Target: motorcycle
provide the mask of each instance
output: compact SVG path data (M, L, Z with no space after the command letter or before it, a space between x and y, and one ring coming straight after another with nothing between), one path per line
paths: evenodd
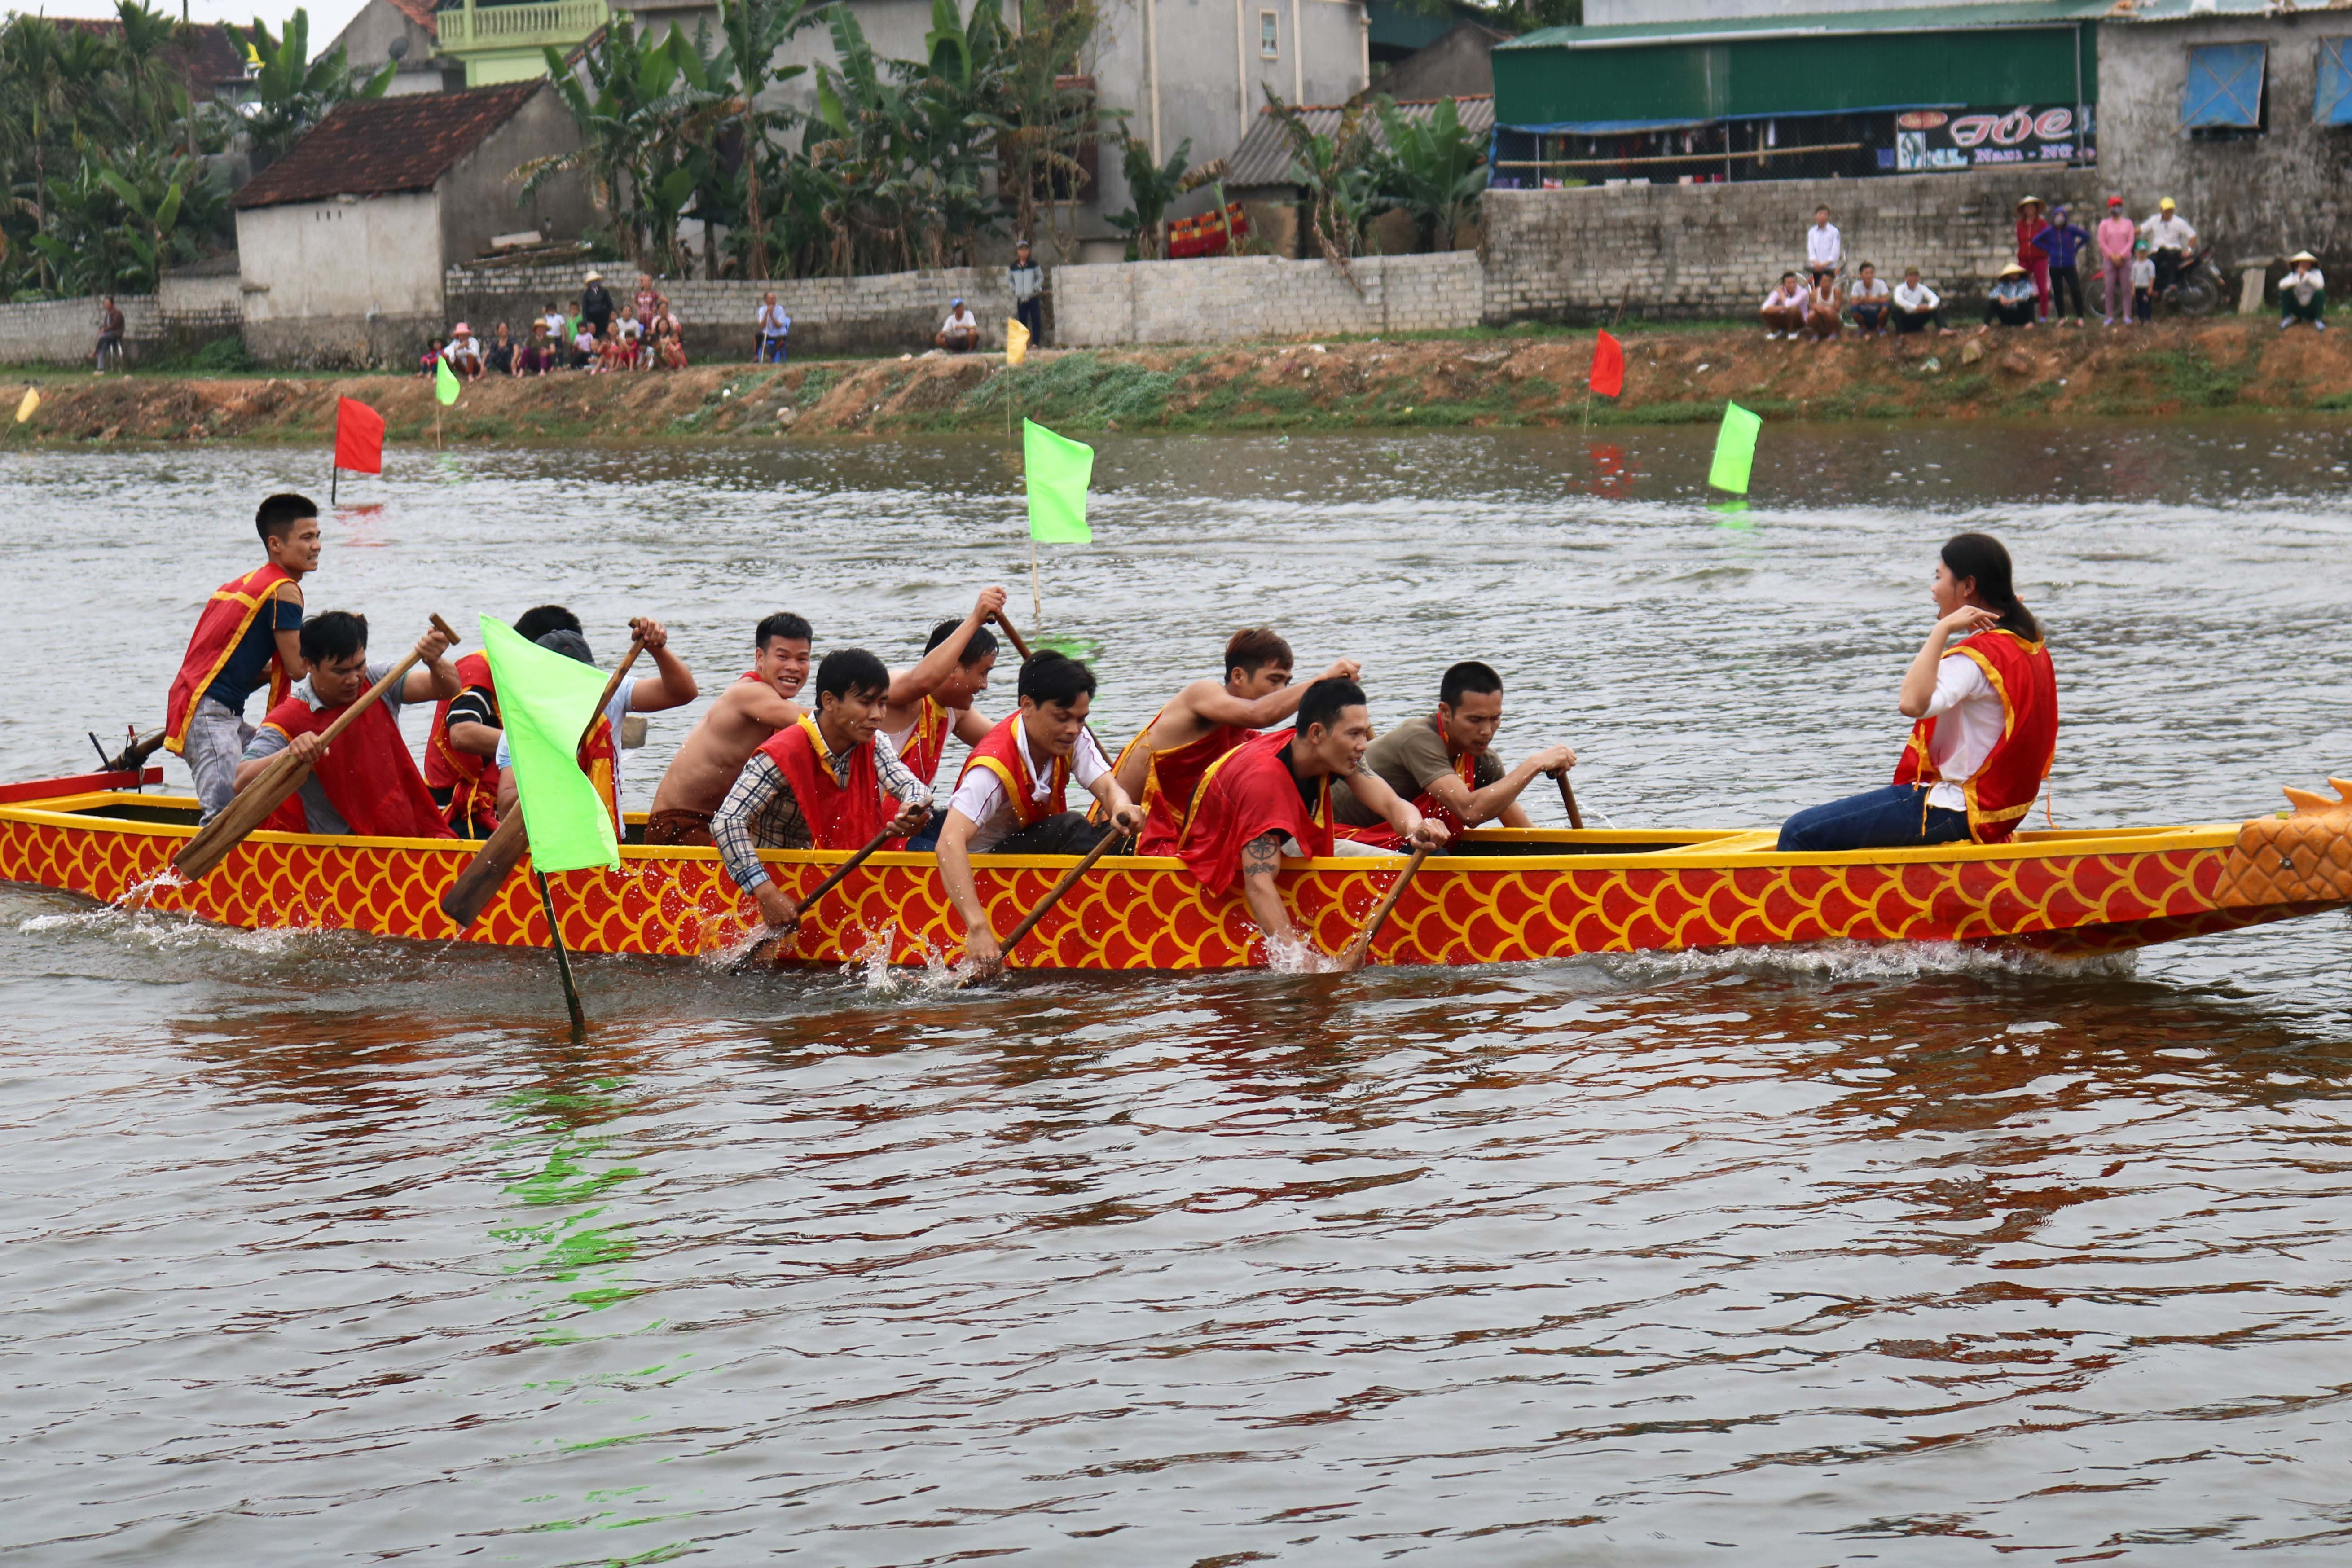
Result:
M2175 284L2158 297L2157 313L2201 318L2211 315L2224 298L2224 282L2213 260L2210 247L2186 254Z

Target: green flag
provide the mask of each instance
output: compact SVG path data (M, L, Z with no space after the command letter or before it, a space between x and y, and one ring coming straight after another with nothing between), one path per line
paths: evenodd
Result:
M507 625L485 615L479 620L484 652L489 662L535 868L544 873L602 866L617 871L620 862L612 816L603 798L576 761L580 740L594 713L607 678L594 668L527 641Z
M1086 500L1094 455L1093 448L1063 437L1024 418L1024 466L1032 539L1043 542L1091 542L1091 531L1086 519Z
M1759 416L1734 404L1727 404L1717 443L1708 480L1710 487L1744 496L1748 491L1753 463L1762 421Z
M446 359L436 359L436 395L442 405L453 405L458 398L461 384Z

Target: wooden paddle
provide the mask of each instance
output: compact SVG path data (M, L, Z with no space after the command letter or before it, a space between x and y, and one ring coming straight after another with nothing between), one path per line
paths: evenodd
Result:
M765 963L782 942L797 931L811 908L892 838L899 836L893 827L887 826L829 874L800 902L799 912L790 926L772 929L772 933L755 943L753 947L730 966L730 973L743 973Z
M540 894L558 965L560 977L575 1043L584 1038L586 1031L584 1011L579 996L568 951L546 878L534 868L532 876Z
M503 818L464 870L441 897L440 907L461 931L469 926L499 889L529 847L522 811L519 808ZM592 734L597 720L603 717L644 645L634 637L629 651L612 674L581 740L583 745ZM634 618L630 623L633 630L640 624Z
M191 883L205 876L290 797L310 775L311 766L297 759L289 750L279 753L173 857L173 868L184 880ZM354 701L320 736L321 751L327 749L354 721L406 676L420 657L415 648ZM430 616L432 626L455 647L459 639L437 615Z
M1415 848L1403 869L1391 885L1340 961L1337 973L1350 973L1359 972L1366 963L1372 942L1386 921L1405 888L1421 868L1431 850L1424 847Z
M1584 825L1568 775L1567 769L1563 768L1553 775L1558 783L1561 797L1569 816L1571 830L1582 831Z
M1015 926L1000 944L1000 952L1008 963L1016 947L1091 867L1115 847L1127 841L1128 836L1114 826L1108 829L1104 837L1059 879L1045 896ZM969 983L977 976L968 975L958 983L959 987Z

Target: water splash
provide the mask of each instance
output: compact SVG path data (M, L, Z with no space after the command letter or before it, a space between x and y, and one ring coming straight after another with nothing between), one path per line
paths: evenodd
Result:
M2026 949L2000 949L1957 942L1873 943L1842 941L1810 944L1608 956L1601 961L1611 972L1631 981L1646 982L1661 977L1715 975L1733 972L1815 978L1907 979L1927 975L1955 974L2127 978L2137 973L2137 952L2094 955L2060 955Z

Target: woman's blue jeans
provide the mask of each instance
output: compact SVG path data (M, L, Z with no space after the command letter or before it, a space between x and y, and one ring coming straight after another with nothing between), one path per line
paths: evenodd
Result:
M1915 847L1969 840L1970 837L1966 813L1924 805L1927 784L1887 785L1798 812L1783 824L1777 846L1778 851L1815 853L1874 848Z

